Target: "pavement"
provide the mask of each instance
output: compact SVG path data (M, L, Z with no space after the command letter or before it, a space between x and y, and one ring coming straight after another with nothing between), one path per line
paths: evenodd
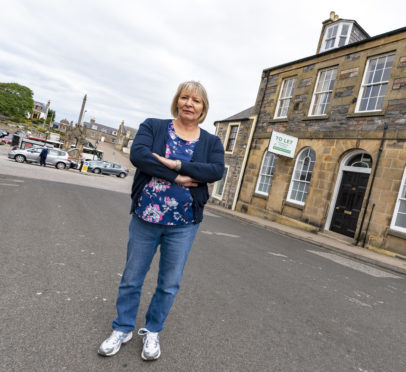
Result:
M206 208L216 213L231 216L246 223L256 225L280 234L298 239L335 252L345 256L357 259L361 261L399 274L406 275L406 257L392 252L371 247L365 248L353 245L351 242L346 241L346 237L342 237L337 234L328 232L315 234L267 220L228 209L209 203L206 206Z

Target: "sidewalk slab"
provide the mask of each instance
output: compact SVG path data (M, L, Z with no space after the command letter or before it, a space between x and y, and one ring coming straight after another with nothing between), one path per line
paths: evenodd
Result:
M381 268L395 272L399 274L406 275L406 261L397 256L382 254L386 251L381 250L377 252L369 249L356 246L345 241L340 241L330 237L325 234L318 234L307 232L257 217L248 215L240 212L234 211L209 203L205 206L213 212L235 218L248 223L262 227L274 232L310 243L317 246L330 250L348 257L355 258L363 262L374 265Z

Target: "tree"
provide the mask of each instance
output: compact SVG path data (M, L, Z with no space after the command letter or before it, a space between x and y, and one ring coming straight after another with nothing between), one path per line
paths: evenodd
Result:
M32 114L34 102L33 99L33 94L32 90L25 86L20 85L16 83L0 83L0 114L20 118L26 117L27 112Z
M54 110L50 109L49 108L46 120L46 123L49 124L53 122L54 122L56 113Z

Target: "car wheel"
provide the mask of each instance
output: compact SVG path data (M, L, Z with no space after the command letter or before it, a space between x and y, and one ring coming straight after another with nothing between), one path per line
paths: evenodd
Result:
M126 176L126 174L122 172L122 173L119 174L118 177L123 178L127 177Z
M100 174L101 172L102 171L98 168L96 168L92 171L96 174Z
M55 167L58 169L64 169L66 168L66 164L62 162L57 162L59 163L56 163Z
M20 155L16 155L15 157L15 161L19 163L24 163L26 159L25 158L24 156L19 154Z

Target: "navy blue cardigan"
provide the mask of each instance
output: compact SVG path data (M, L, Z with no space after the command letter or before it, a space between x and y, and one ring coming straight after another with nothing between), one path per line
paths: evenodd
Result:
M131 150L130 159L132 163L137 169L134 178L131 195L132 201L131 209L130 213L133 213L140 194L144 187L150 180L153 176L164 179L173 183L178 174L187 175L199 181L198 187L189 187L193 201L192 205L195 223L200 223L203 218L203 209L209 197L209 195L207 183L212 183L222 178L224 171L224 150L220 139L201 128L199 141L196 144L192 158L190 162L182 162L182 166L179 173L166 167L155 158L151 153L156 153L162 156L165 156L166 145L167 141L167 128L172 119L165 120L157 119L147 119L140 126L132 145Z

